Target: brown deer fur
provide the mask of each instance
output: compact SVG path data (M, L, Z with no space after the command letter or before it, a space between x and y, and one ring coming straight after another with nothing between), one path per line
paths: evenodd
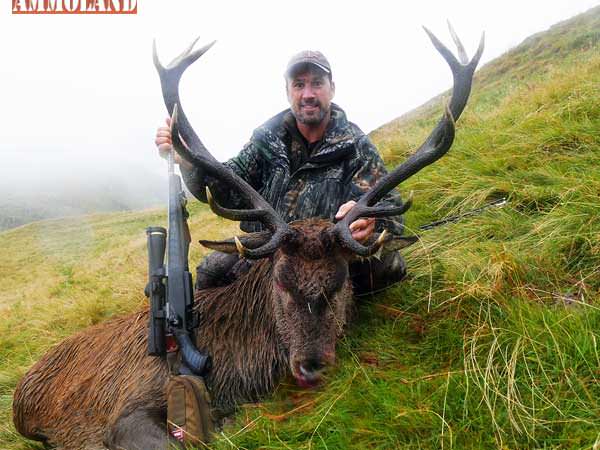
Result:
M347 320L352 298L347 259L330 234L331 223L321 220L308 220L295 225L296 237L283 245L272 258L258 261L247 274L229 286L196 292L196 308L201 315L197 346L212 355L214 366L206 380L212 396L215 416L221 417L232 412L239 403L257 400L272 391L279 380L289 372L302 379L299 366L307 360L319 367L334 361L335 342ZM118 448L115 435L123 418L141 410L154 419L139 425L147 436L151 432L146 428L164 425L166 414L165 389L169 374L166 361L146 355L148 314L146 310L94 326L64 341L51 350L22 378L15 392L13 407L15 427L24 436L69 449L102 448L103 442L111 448ZM293 250L294 256L285 252Z

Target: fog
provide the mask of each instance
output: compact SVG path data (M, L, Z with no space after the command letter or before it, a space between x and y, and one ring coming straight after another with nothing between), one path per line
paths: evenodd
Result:
M471 55L483 30L487 33L483 64L520 43L524 38L596 5L598 0L473 2L464 0L447 2L426 0L418 2L362 1L295 2L285 1L221 1L217 2L138 0L138 15L12 15L7 2L0 13L0 38L3 60L0 69L0 173L1 201L17 194L85 191L91 196L109 195L106 186L128 185L127 191L142 199L146 191L150 200L167 166L157 155L153 142L155 130L166 117L158 80L151 59L152 39L156 37L161 60L166 64L199 34L199 46L216 39L218 43L184 74L181 90L182 104L200 137L218 159L224 160L236 154L257 126L287 106L282 72L290 56L301 49L320 49L330 60L337 89L334 101L345 109L349 118L367 132L395 118L451 86L450 73L421 28L424 24L447 43L451 41L444 21L450 19Z
M132 160L111 160L100 155L91 153L81 160L73 160L74 156L72 152L58 151L33 151L28 152L28 157L11 153L3 154L3 162L0 181L0 231L38 220L101 212L134 210L166 204L166 181L163 174L149 169Z

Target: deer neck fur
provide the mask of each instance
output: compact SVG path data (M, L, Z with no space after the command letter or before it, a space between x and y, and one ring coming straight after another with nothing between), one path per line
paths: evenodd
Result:
M280 379L288 370L288 353L277 330L272 304L272 263L269 258L255 263L250 271L228 286L197 291L195 297L195 309L200 313L200 321L196 342L199 349L207 351L213 359L213 366L207 380L216 412L224 415L233 411L236 405L246 402L255 402L272 390Z

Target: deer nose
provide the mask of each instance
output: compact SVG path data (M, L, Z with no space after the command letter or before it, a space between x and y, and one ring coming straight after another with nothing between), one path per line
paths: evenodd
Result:
M305 361L300 364L300 371L305 375L312 374L324 368L325 364L321 361L317 359L312 358Z

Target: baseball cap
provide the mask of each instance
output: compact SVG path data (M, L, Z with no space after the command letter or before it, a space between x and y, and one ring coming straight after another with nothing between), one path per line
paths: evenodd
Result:
M285 73L286 78L288 78L292 75L293 71L301 65L311 64L317 67L326 73L331 77L331 67L329 62L325 56L319 51L306 50L298 53L293 56L288 63Z

